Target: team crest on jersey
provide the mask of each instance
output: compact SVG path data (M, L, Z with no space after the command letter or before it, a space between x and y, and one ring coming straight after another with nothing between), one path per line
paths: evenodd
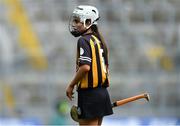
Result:
M80 48L80 55L83 55L84 53L84 49L82 48Z

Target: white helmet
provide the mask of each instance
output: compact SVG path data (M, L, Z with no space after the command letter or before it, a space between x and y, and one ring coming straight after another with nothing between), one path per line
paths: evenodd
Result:
M76 37L80 36L80 35L84 33L79 33L78 31L73 28L72 24L74 20L74 18L79 18L80 22L84 23L84 27L86 27L86 29L90 28L93 24L97 24L97 20L99 19L99 13L96 7L87 5L81 5L77 6L74 10L70 19L69 25L69 29L72 34ZM89 19L91 20L91 24L87 26L86 25L86 20Z

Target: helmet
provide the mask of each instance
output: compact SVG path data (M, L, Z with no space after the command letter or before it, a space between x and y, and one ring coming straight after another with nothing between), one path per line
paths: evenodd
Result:
M89 29L93 24L97 24L97 20L99 19L99 13L96 7L87 5L81 5L77 6L74 10L70 19L69 25L69 29L73 36L74 35L76 37L77 37L84 33L85 32L81 33L75 29L73 27L73 22L76 18L77 19L85 25L83 26L87 28L85 29ZM86 26L86 21L88 19L91 21L90 25Z

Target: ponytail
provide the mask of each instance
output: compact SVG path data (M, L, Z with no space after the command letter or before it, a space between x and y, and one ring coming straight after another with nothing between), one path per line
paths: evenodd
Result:
M108 62L108 51L107 46L102 35L100 33L98 29L97 25L92 25L91 28L96 37L102 42L102 44L104 51L105 56L104 56L107 67L109 65Z

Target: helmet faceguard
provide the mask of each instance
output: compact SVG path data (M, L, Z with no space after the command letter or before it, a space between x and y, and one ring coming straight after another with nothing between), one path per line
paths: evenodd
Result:
M74 23L82 22L80 20L80 19L79 15L73 14L72 15L70 18L69 23L69 30L73 36L77 37L81 35L82 33L77 29L76 28L74 25Z
M81 6L76 7L74 10L69 22L69 30L72 34L73 36L77 37L81 35L89 29L93 24L97 24L97 20L99 19L99 13L97 9L95 7L91 6L83 5L79 5ZM78 31L73 24L73 23L78 22L78 21L83 23L85 28L88 29L83 32ZM86 27L86 22L88 18L90 20L90 24L87 26Z

